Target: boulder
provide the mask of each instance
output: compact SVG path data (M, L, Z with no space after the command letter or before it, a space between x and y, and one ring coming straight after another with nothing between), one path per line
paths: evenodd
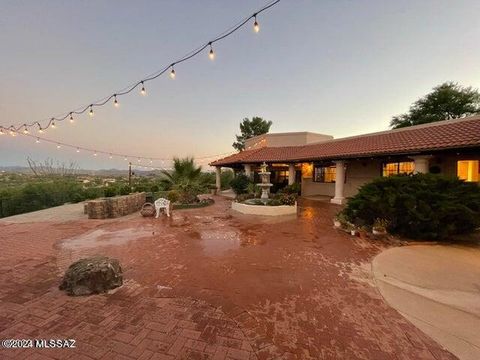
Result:
M122 269L118 260L102 256L97 256L78 260L70 265L65 274L59 288L66 291L70 295L77 296L104 293L111 289L121 286L123 283Z

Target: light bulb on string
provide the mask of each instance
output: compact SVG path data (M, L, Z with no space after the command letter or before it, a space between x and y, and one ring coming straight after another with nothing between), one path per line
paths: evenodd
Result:
M0 136L3 135L4 135L4 133L3 128L0 128Z
M77 153L80 153L80 149L78 147L76 150Z
M95 151L93 155L94 156L96 157L97 156L97 152Z
M124 161L128 161L128 158L126 157L124 157Z
M61 147L60 143L59 145L58 143L56 147L58 148L56 149L58 149L62 148Z
M70 118L69 119L70 123L73 123L74 121L73 115L71 111L70 113Z
M170 77L173 79L175 79L176 75L174 67L174 65L171 65Z
M93 107L93 105L90 105L89 116L92 117L94 116Z
M56 125L54 120L52 117L51 122L51 126L52 128L56 128Z
M25 134L29 134L29 131L26 125L27 124L24 124L24 128L23 133Z
M141 81L141 86L142 84L141 92L140 90L141 95L145 96L146 94L146 90L144 85L144 81Z
M43 128L39 125L38 124L39 129L38 130L39 133L44 133L44 132Z
M40 143L40 140L37 136L36 141L36 143Z
M117 100L117 96L118 95L114 94L114 106L118 108L119 106L119 104Z
M10 135L14 137L17 135L15 130L14 129L10 129Z
M209 44L210 48L209 55L208 55L210 59L210 60L214 60L215 58L215 53L212 46L212 45L211 41Z
M258 33L260 30L259 24L257 20L257 16L258 15L254 14L254 24L253 26L254 32Z
M110 159L114 158L113 157L110 153L109 158Z

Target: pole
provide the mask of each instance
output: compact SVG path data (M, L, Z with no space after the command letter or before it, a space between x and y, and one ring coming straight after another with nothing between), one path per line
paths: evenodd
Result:
M131 189L132 183L132 164L133 163L129 162L129 171L128 176L129 186Z

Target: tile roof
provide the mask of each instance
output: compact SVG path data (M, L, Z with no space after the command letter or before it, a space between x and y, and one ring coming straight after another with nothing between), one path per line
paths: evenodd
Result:
M220 166L249 163L320 160L328 160L360 157L416 153L442 150L480 147L480 115L468 118L444 121L375 133L343 138L312 144L300 146L274 147L266 147L248 150L212 162L211 166Z

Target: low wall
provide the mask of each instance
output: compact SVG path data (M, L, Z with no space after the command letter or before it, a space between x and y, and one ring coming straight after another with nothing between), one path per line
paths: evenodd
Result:
M297 205L291 206L284 205L276 206L270 206L254 205L244 204L236 202L232 202L232 210L234 210L245 214L256 215L274 216L285 215L291 215L297 213Z
M95 219L116 218L130 214L140 210L146 200L146 193L142 192L133 194L108 198L104 198L88 201L86 204L86 211L89 219Z

